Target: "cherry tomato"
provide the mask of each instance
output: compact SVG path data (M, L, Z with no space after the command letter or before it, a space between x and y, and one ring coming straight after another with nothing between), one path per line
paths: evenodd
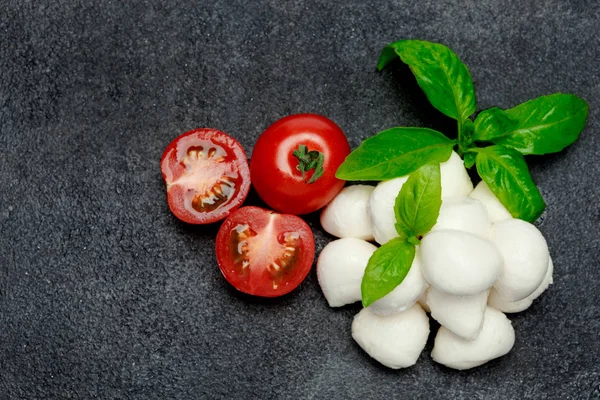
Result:
M282 118L267 128L257 141L251 158L250 167L252 181L259 196L271 207L280 212L299 215L315 211L326 205L344 187L344 181L335 178L336 170L350 152L349 144L342 130L332 121L322 116L313 114L298 114Z
M247 206L237 210L226 219L219 230L216 241L216 254L219 267L226 280L238 290L245 293L265 297L274 297L283 295L295 289L306 277L314 261L314 238L310 227L298 216L281 214L258 207Z
M214 129L202 128L184 133L172 141L165 150L161 159L161 171L167 187L168 204L174 215L181 220L193 224L207 224L223 219L240 206L246 197L250 187L250 176L246 155L240 143L225 133Z

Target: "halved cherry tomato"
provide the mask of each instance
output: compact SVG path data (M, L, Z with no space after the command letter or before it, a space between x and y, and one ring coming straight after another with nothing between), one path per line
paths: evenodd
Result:
M282 118L267 128L257 141L252 154L250 166L252 182L259 195L269 206L278 211L297 215L310 213L324 207L343 187L345 182L335 177L336 170L350 152L349 144L342 130L332 121L322 116L313 114L298 114Z
M216 241L216 254L219 267L226 280L241 292L264 297L274 297L283 295L295 289L306 277L314 261L314 238L310 227L298 216L281 214L250 205L237 210L226 219L219 230Z
M161 159L161 171L167 187L168 204L174 215L183 221L194 224L207 224L223 219L240 206L246 197L250 187L250 175L246 155L240 143L225 133L214 129L202 128L184 133L172 141L166 149Z

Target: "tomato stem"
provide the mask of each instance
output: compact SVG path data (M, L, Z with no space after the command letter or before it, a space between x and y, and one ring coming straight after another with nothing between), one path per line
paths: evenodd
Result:
M320 152L313 150L309 151L306 145L300 144L296 150L291 153L298 160L298 164L295 168L302 173L302 178L306 181L306 173L312 170L314 170L313 174L307 183L312 184L324 174L323 163L324 165L324 155Z

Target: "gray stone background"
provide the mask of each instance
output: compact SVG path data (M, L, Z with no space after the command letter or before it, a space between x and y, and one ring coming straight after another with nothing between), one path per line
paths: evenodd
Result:
M0 399L191 399L198 398L287 399L519 399L523 398L600 399L600 189L600 136L600 1L471 1L273 1L81 1L0 1L0 336ZM452 126L427 104L405 67L397 65L379 74L374 67L384 44L403 38L418 38L442 42L455 50L472 71L480 110L493 106L510 107L537 96L560 91L578 94L591 104L588 124L578 143L560 154L529 159L533 175L549 206L539 229L546 235L555 264L555 284L532 308L512 318L518 336L511 354L469 372L456 372L432 363L428 345L416 366L402 371L387 370L368 358L350 337L350 323L359 306L333 310L326 305L313 272L292 295L269 301L241 296L227 285L216 266L213 247L217 226L188 226L177 221L168 210L158 163L163 149L179 133L202 125L222 129L240 140L249 155L259 134L272 122L293 112L317 112L340 124L354 148L365 138L391 126L429 126L452 132ZM319 251L331 238L320 229L317 214L306 217L314 230Z

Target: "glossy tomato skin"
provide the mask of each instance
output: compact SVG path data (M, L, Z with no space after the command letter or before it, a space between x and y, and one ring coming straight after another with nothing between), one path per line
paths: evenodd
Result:
M326 205L344 187L344 181L337 179L335 174L339 166L350 152L350 147L346 137L340 128L332 121L325 117L314 114L297 114L280 119L266 129L259 138L252 154L250 166L252 182L259 196L273 209L285 213L300 215L316 211ZM297 167L300 161L292 154L300 145L304 145L309 151L317 151L323 154L323 175L312 183L307 183L314 172L308 172L304 177Z
M273 211L253 206L245 206L232 213L221 226L216 238L216 254L219 267L226 280L238 290L247 294L264 297L275 297L284 295L295 289L307 276L313 263L315 251L314 237L310 228L301 218L293 215L279 214Z
M223 219L240 206L248 195L250 184L249 168L245 152L240 143L226 133L210 128L199 128L182 134L172 141L165 150L161 159L161 172L167 188L167 198L170 209L176 217L185 222L193 224L209 224Z

